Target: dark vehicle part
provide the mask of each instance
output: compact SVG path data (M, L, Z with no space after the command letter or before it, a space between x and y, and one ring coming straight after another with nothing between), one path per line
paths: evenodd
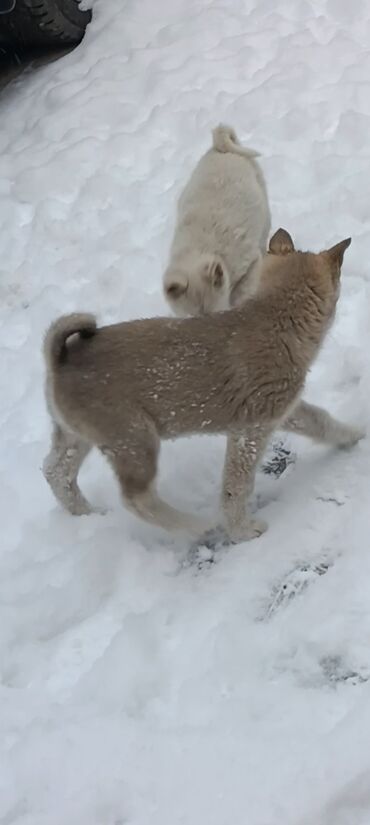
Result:
M3 14L11 12L15 7L15 4L16 0L0 0L0 14Z
M91 11L81 9L78 0L14 0L0 0L0 44L5 43L21 50L27 51L36 47L62 47L79 43L84 35L86 27L91 19ZM7 9L11 3L11 7Z

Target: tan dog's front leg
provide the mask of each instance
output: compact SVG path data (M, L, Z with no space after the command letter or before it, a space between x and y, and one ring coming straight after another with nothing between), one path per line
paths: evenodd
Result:
M228 438L223 476L222 504L225 520L225 526L230 539L235 542L240 542L249 540L259 536L267 529L267 525L264 521L254 518L248 511L248 499L253 491L256 471L259 462L265 449L271 430L257 426L248 428L247 432L229 434Z

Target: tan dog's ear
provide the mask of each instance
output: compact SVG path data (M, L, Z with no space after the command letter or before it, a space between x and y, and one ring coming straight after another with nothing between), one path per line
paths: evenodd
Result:
M351 243L351 238L347 238L332 247L324 252L324 254L330 261L333 266L340 270L343 262L344 253Z
M224 286L225 275L222 264L219 259L215 258L210 262L205 265L204 272L205 277L211 284L215 289L220 289Z
M285 255L295 251L293 241L290 235L285 229L279 228L275 234L271 237L269 244L269 253L277 255Z

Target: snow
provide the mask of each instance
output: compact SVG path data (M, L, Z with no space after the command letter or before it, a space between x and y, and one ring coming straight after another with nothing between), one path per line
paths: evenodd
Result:
M81 474L81 487L93 503L111 508L106 516L71 518L56 506L39 470L48 446L50 428L43 398L42 333L59 312L94 310L104 322L167 312L159 287L173 228L176 197L199 156L209 145L211 128L221 120L232 124L244 142L260 150L270 193L273 227L286 226L299 246L316 250L351 235L354 240L346 255L338 317L308 383L306 397L348 421L364 425L369 414L370 366L369 240L370 10L364 0L354 6L342 0L281 1L173 0L154 4L147 0L94 0L94 18L80 47L59 61L22 76L2 92L0 144L1 375L0 513L2 526L0 622L0 823L8 825L295 825L370 825L370 668L369 439L350 452L334 453L293 437L288 442L296 458L278 479L259 473L255 502L270 524L267 534L248 544L218 550L216 562L206 549L189 565L186 545L139 522L121 506L115 481L101 457L92 454ZM161 490L177 506L206 514L217 511L224 439L194 438L164 447L161 466Z

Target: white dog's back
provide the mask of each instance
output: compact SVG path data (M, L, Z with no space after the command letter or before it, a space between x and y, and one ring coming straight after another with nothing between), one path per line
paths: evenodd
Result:
M238 288L245 298L254 288L254 273L262 253L266 250L267 239L270 227L270 217L266 188L262 172L255 158L258 153L239 144L233 129L222 125L213 131L213 146L199 161L179 199L176 228L172 244L169 265L164 276L164 286L168 300L178 314L192 314L226 308L232 303L238 303Z

